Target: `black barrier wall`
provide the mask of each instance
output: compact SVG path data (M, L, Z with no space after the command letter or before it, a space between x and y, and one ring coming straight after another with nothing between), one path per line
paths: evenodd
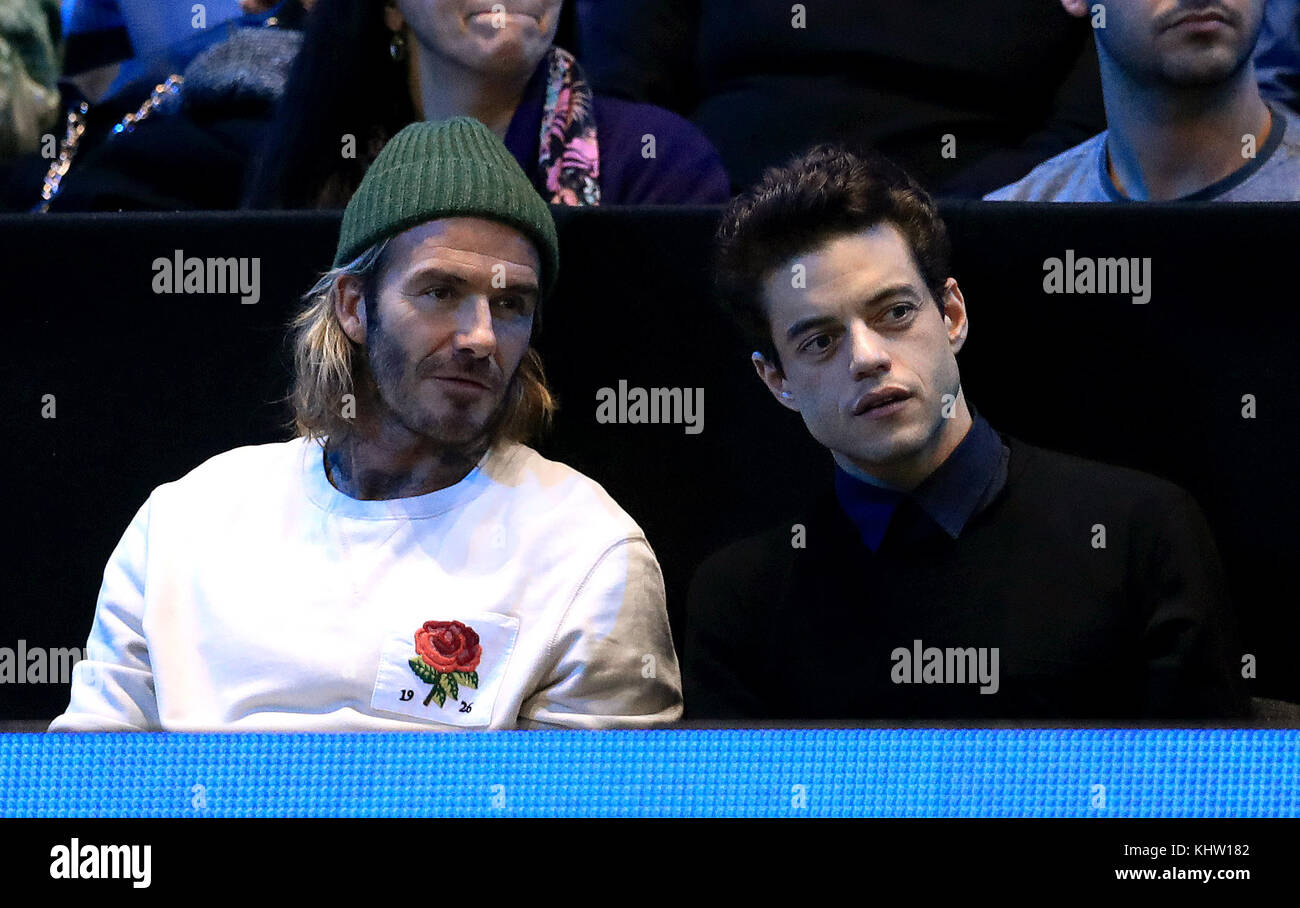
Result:
M1295 339L1300 333L1291 268L1300 234L1300 205L1052 206L968 203L943 206L954 246L954 272L969 306L970 334L959 359L966 395L996 428L1036 444L1152 472L1189 488L1207 513L1225 558L1247 652L1257 660L1251 695L1300 701L1300 668L1291 653L1300 629L1290 571L1297 531ZM105 562L130 519L152 490L227 448L286 439L288 356L284 327L302 294L332 259L339 219L330 214L0 216L10 341L3 365L5 444L0 455L11 504L2 560L7 580L0 647L83 647ZM541 347L561 408L552 433L536 447L597 479L642 524L664 568L675 635L680 643L685 591L695 564L727 541L772 524L830 479L830 457L809 439L798 417L779 407L755 378L746 347L712 303L708 265L717 209L555 209L561 237L561 284L544 311ZM235 258L256 264L257 293L159 293L153 261L181 256ZM599 421L600 403L636 389L676 389L704 406L687 421L634 424ZM67 702L66 683L0 683L0 719L51 719ZM1055 271L1077 277L1084 259L1128 259L1129 282L1108 292L1067 292L1078 283L1044 284Z

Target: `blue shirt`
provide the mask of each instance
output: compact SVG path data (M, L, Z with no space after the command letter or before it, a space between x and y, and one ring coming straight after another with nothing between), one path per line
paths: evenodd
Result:
M914 539L938 529L955 540L972 517L990 503L1006 483L1009 449L988 422L972 408L972 425L963 439L944 462L909 493L864 481L852 476L837 466L835 470L835 492L841 508L857 528L864 544L874 553L880 549L888 532L892 529L891 538Z

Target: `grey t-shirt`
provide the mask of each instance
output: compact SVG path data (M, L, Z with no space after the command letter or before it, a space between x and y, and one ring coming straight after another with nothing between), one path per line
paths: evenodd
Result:
M1237 171L1201 190L1179 199L1188 201L1300 201L1300 117L1281 105L1270 103L1274 123L1263 147ZM991 201L1121 202L1131 200L1116 189L1108 174L1106 148L1107 130L1041 164L1019 181L988 194L984 198Z

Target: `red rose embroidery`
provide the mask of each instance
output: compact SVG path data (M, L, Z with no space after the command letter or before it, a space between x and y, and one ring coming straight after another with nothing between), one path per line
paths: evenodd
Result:
M455 701L460 695L461 686L478 689L479 680L476 670L482 655L479 635L470 627L458 621L426 621L415 634L416 656L409 659L408 664L415 675L432 686L423 704L427 707L434 699L442 708L448 699ZM462 701L461 712L468 712L473 705Z
M471 628L459 621L427 621L415 634L416 651L423 662L435 671L443 673L462 672L473 672L478 666L482 653L478 634Z

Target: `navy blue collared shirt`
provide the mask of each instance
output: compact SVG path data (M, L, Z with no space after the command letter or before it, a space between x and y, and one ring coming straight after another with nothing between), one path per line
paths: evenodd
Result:
M889 529L912 536L936 527L955 540L971 518L991 502L1006 483L1009 449L988 422L971 407L972 425L966 435L945 461L909 493L870 483L852 476L836 465L835 472L835 492L841 508L857 528L864 544L873 552L879 551ZM906 529L901 529L895 517L905 508L912 519Z

